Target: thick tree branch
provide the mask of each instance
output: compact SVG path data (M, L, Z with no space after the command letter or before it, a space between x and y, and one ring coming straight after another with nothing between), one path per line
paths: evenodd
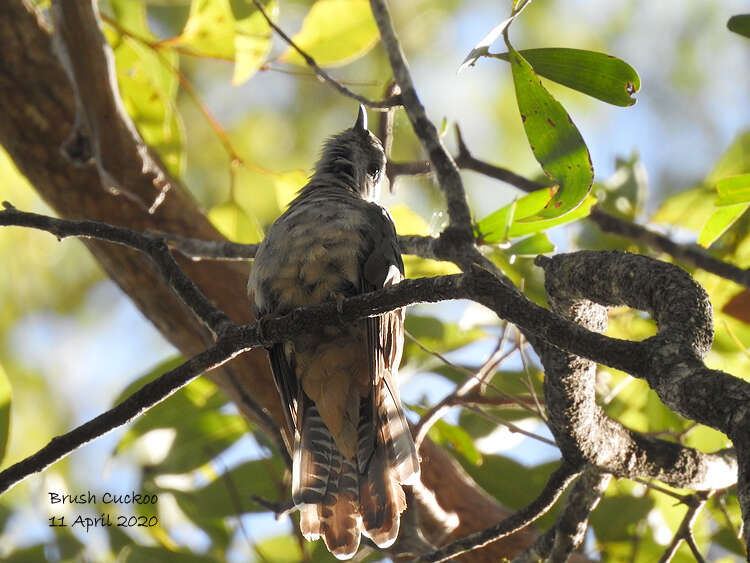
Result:
M707 369L701 360L712 344L711 307L705 291L685 272L674 266L661 263L654 267L653 260L646 257L617 252L584 252L550 258L537 258L537 262L545 269L545 285L552 300L576 315L582 314L591 302L606 306L626 305L633 308L650 312L658 327L657 335L643 341L642 353L648 358L643 371L631 372L635 376L645 379L668 407L682 415L724 432L733 441L738 465L738 493L746 534L750 529L750 441L747 430L750 419L750 386L744 381L719 371ZM726 472L731 466L713 463L704 467L687 465L684 472L693 466L695 476L704 473L705 482L701 489L720 487L730 479ZM680 457L662 459L661 464L681 460L686 464L690 460Z
M610 214L595 206L588 217L604 232L621 236L665 253L682 262L701 269L744 286L750 289L750 269L743 269L709 255L706 251L696 245L680 244L674 242L668 237L653 231L641 225L624 220Z
M733 452L705 454L679 444L647 436L631 431L607 416L596 401L595 380L597 365L593 362L562 351L531 335L531 340L545 367L544 387L549 426L565 458L572 463L588 463L620 477L657 479L676 487L696 489L722 488L734 484L737 474L736 460ZM583 298L581 294L589 295L590 283L576 290L574 297L560 289L553 272L548 272L546 285L551 304L558 313L593 331L605 332L607 324L607 311L605 307ZM661 316L660 329L666 332L669 322L665 317L678 311L670 310ZM706 320L700 310L696 310L699 325L698 334L706 325ZM634 256L618 254L625 262L621 267L631 267ZM671 342L677 340L677 335L663 336ZM681 316L685 329L692 324ZM611 263L606 274L611 275L615 263Z
M74 162L84 164L93 156L103 186L116 194L122 194L152 212L162 203L172 184L163 168L155 159L123 107L111 58L111 51L101 31L97 3L93 0L56 0L51 4L55 30L54 45L75 92L76 108L75 125L65 145L66 154ZM150 177L155 189L149 201L143 201L140 195L132 191L130 187L145 175Z

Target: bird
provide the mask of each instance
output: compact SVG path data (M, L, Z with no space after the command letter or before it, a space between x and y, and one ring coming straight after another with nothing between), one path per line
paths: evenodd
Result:
M399 396L398 373L404 342L404 309L400 309L348 324L329 325L267 348L274 380L280 396L289 433L292 438L292 500L300 512L300 530L307 540L323 539L328 550L339 559L350 559L358 550L362 533L383 549L390 547L398 537L401 514L406 508L404 486L419 482L420 462ZM309 180L281 216L271 225L257 250L247 287L255 316L282 315L301 307L336 301L338 309L345 298L392 286L404 280L404 267L394 223L388 211L377 203L385 176L386 156L380 140L368 130L366 110L361 105L354 126L328 139Z

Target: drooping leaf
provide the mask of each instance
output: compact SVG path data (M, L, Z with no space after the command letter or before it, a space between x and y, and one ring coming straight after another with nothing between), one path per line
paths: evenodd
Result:
M518 51L531 66L535 73L558 83L608 103L619 106L631 106L637 102L633 96L640 88L640 79L636 71L627 63L616 57L602 53L585 50L566 48L537 48ZM510 60L509 52L492 55L506 61Z
M593 168L588 150L580 133L563 107L544 87L528 62L516 51L511 47L510 54L513 77L519 111L530 146L535 157L545 172L558 185L552 189L554 194L543 210L538 213L538 219L550 219L559 217L577 208L586 199L593 181Z
M720 179L716 184L718 195L715 206L723 206L746 202L750 201L750 174L742 174Z
M729 30L734 32L745 37L750 38L750 14L744 14L740 15L731 16L727 23L727 26Z
M192 0L189 16L182 32L176 40L177 43L203 55L231 60L235 56L235 20L229 0Z
M315 59L316 63L321 66L342 66L366 54L377 42L379 33L371 12L370 5L366 0L318 0L312 7L305 18L301 30L291 38L299 48ZM290 47L281 57L282 61L300 65L307 64L297 51Z
M237 21L234 45L235 49L235 64L232 82L236 85L241 84L250 78L261 66L265 61L271 49L272 43L272 36L270 27L259 10L257 10L246 18ZM275 18L278 11L278 2L272 0L264 8L271 18Z

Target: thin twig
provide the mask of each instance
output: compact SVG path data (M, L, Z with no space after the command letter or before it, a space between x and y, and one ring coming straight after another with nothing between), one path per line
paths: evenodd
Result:
M0 211L0 225L13 225L40 229L51 233L61 239L71 236L104 240L137 249L148 255L153 261L164 279L173 291L215 335L220 335L224 330L233 325L232 321L226 314L211 303L179 266L172 256L164 237L142 233L126 228L88 220L66 220L17 210L7 202L3 202L4 210Z
M513 423L501 419L475 406L466 404L465 408L473 411L495 424L507 427L512 433L518 433L553 447L558 447L557 443L549 439L529 431L523 429Z
M247 261L253 259L259 245L255 244L244 244L227 241L211 241L186 237L169 233L162 234L170 247L184 256L194 261L209 260L238 261Z
M443 145L437 130L433 123L427 118L425 109L418 96L410 74L407 62L394 28L388 7L385 0L371 0L370 5L396 80L401 89L402 102L416 134L428 154L436 174L439 184L445 195L452 239L457 246L473 246L474 240L471 215L461 177L455 164L449 153Z
M464 366L456 364L440 353L427 347L408 331L404 330L405 336L415 343L418 347L426 353L435 357L446 365L467 376L467 378L477 378L477 374ZM490 381L484 381L484 385L498 393L502 397L533 414L537 413L520 399L508 394Z
M683 501L689 508L682 521L671 542L660 559L658 563L668 563L676 553L682 541L685 541L691 550L693 555L698 563L705 563L705 559L702 556L695 543L692 532L692 528L696 519L700 512L707 502L716 491L711 491L696 492L696 493L683 498Z
M261 3L257 0L253 0L254 5L264 18L270 27L291 47L304 59L306 63L316 74L321 80L332 86L339 92L373 109L378 109L382 110L401 105L401 97L397 94L381 101L375 101L360 95L350 90L334 79L318 65L314 58L301 49L280 27L276 25L267 13Z
M415 445L418 451L431 426L440 419L453 406L455 399L464 396L475 388L494 372L498 365L516 350L503 353L503 348L508 327L506 323L501 337L496 347L476 373L472 373L451 393L439 402L420 418L413 432Z

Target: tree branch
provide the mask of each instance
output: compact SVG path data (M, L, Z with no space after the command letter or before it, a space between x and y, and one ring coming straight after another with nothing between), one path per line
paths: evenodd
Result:
M441 188L445 194L450 222L449 226L457 243L463 245L474 243L471 215L462 181L455 163L441 141L436 128L427 117L425 109L416 92L400 42L395 32L386 0L370 0L371 8L380 32L382 41L401 92L402 101L413 128L428 154Z
M103 186L116 194L121 194L153 213L163 201L171 185L171 180L145 143L122 105L114 69L110 59L111 51L100 29L100 21L97 3L93 0L55 0L52 4L52 12L55 27L54 46L75 92L76 110L75 125L64 147L65 153L72 161L82 165L93 157ZM155 189L151 201L147 203L129 187L137 180L141 180L144 174L149 176Z
M527 526L544 514L551 508L570 483L579 474L580 470L564 462L551 476L539 496L526 507L508 518L489 528L461 539L421 556L417 561L430 562L439 562L446 561L469 551L480 548L490 543L507 536Z
M620 477L657 479L676 487L698 489L721 488L733 485L738 474L734 452L705 454L679 444L633 432L607 416L596 401L595 380L597 365L593 362L562 351L531 335L530 340L539 354L545 369L544 387L549 426L565 458L574 464L588 463ZM575 280L584 284L571 291L571 286L558 280L556 271L546 271L546 286L550 302L557 312L592 331L605 332L607 324L607 309L588 299L603 299L601 294L594 298L591 280ZM709 337L704 332L710 321L706 322L706 311L696 307L694 313L697 318L694 322L680 315L674 304L665 304L655 295L649 304L639 303L636 308L654 311L662 338L675 342L679 336L663 334L674 330L675 322L668 316L677 315L683 324L681 330L688 329L682 337L694 332L699 343ZM617 253L624 263L616 265L614 258L605 268L612 276L614 268L634 268L640 257ZM653 294L665 288L657 281L647 287L632 288L633 292L649 291ZM683 300L688 292L681 292Z
M529 548L513 559L512 563L536 563L540 561L548 561L552 563L564 563L570 556L583 542L587 528L589 516L597 506L611 479L611 475L603 473L589 465L576 481L554 525Z
M63 220L33 213L19 211L7 202L3 202L4 209L0 212L0 225L11 225L35 228L49 232L59 239L70 237L92 238L121 244L142 251L150 257L169 286L185 305L192 309L196 317L218 336L233 323L230 318L207 299L201 291L179 266L172 256L163 237L141 233L125 228L88 220Z
M689 507L683 519L671 542L660 559L658 563L669 563L676 553L682 541L687 543L697 563L705 563L705 560L698 549L692 534L692 528L699 514L709 499L714 493L714 491L707 491L694 494L684 498L683 502Z

